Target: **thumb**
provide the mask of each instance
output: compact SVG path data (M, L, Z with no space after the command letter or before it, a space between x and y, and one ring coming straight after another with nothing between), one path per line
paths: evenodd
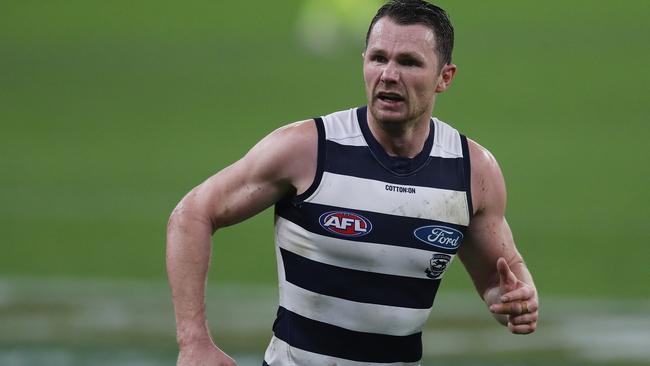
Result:
M497 270L499 274L500 289L502 294L516 289L517 279L514 273L511 271L507 262L502 256L497 261Z

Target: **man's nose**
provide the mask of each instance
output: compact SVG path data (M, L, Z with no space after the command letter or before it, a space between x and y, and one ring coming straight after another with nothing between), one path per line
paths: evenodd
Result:
M380 80L384 83L396 83L399 79L399 72L394 62L388 62L382 71L381 78Z

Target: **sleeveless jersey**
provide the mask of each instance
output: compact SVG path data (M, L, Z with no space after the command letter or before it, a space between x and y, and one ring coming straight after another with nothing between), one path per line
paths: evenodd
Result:
M264 357L264 366L305 365L419 365L422 357L421 330L430 312L443 274L457 252L468 227L471 215L470 170L467 139L450 126L434 118L430 119L430 131L422 151L413 158L390 157L372 135L367 122L367 106L331 114L315 120L318 133L317 175L309 189L302 194L284 198L276 204L275 234L279 288L279 307L273 327L274 335Z

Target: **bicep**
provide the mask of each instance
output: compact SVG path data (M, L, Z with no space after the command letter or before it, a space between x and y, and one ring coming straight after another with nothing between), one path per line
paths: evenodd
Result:
M312 166L311 159L315 160L316 145L310 140L312 131L310 126L291 125L289 127L277 130L265 138L252 148L243 158L217 173L195 188L184 198L182 203L189 207L198 215L210 220L213 230L238 223L258 213L272 205L288 193L295 189L296 183L301 181L302 175L310 170L303 168ZM295 153L301 150L302 154Z
M251 162L252 157L245 157L212 176L192 191L189 195L194 195L192 200L197 210L210 219L213 229L235 224L260 212L271 205L287 192L290 186L281 180L266 176L260 171L255 162Z

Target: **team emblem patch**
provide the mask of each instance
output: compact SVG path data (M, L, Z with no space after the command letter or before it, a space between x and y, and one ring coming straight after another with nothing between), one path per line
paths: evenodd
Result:
M430 258L429 268L426 269L425 272L428 277L433 279L438 278L443 274L451 260L452 257L450 255L437 253L433 255L431 259Z
M354 237L366 235L372 230L372 224L367 218L355 213L344 211L334 211L330 212L327 212L321 215L319 219L320 225L326 230L341 236Z
M414 236L419 240L427 244L440 248L453 250L459 247L463 239L463 234L458 230L444 226L431 225L418 228L414 231Z

